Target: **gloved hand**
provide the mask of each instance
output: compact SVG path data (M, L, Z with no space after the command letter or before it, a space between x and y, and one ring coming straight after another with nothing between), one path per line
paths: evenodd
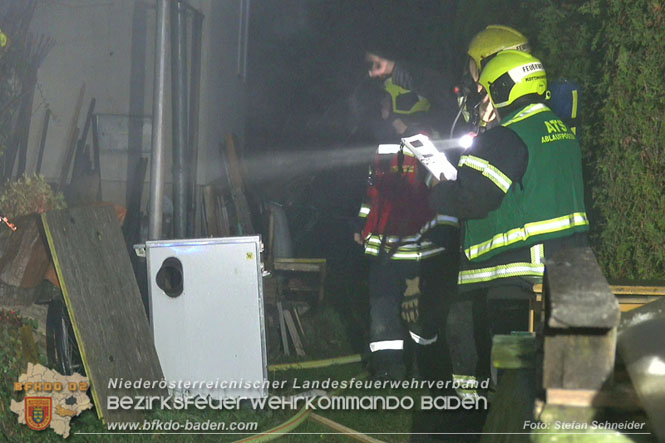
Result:
M404 321L408 324L413 324L417 322L419 315L419 304L420 294L418 293L413 295L405 296L404 297L401 304L401 316Z
M420 285L419 276L414 278L405 280L407 285L401 305L401 318L408 324L412 324L418 321L419 313Z

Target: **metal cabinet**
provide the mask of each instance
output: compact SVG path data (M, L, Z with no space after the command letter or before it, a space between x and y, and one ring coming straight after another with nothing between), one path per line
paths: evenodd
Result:
M176 395L199 395L223 398L243 397L252 398L267 396L267 365L264 320L260 236L241 237L151 241L145 244L149 281L151 322L156 348L165 377L171 384L170 391Z

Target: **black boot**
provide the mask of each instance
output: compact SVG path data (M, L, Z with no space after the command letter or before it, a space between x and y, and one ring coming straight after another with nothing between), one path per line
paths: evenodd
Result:
M403 380L405 375L405 368L403 360L403 352L400 350L384 350L380 351L376 351L372 353L372 371L374 379L393 380Z

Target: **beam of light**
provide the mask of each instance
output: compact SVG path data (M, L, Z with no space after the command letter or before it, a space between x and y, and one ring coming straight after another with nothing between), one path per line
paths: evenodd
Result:
M370 164L376 151L378 144L339 147L322 149L318 147L304 148L297 150L281 150L247 157L243 160L248 173L246 181L256 184L280 180L289 177L309 175ZM443 152L447 150L465 148L474 139L469 134L456 138L431 140L438 151Z
M308 175L363 165L369 165L372 160L378 145L359 145L361 146L344 147L323 149L317 148L304 149L296 151L280 151L245 157L244 162L249 173L247 180L255 184L303 175Z

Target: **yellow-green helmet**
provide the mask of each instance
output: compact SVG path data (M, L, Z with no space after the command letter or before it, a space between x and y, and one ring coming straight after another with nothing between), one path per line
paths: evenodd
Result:
M4 48L8 45L9 41L9 40L6 34L0 29L0 48Z
M392 111L397 114L408 115L420 112L428 112L431 106L430 102L424 97L414 92L401 87L392 82L392 77L390 77L384 81L384 89L390 94L392 101Z
M540 60L530 54L516 50L506 50L499 53L489 61L481 73L478 81L488 93L495 108L499 109L510 105L519 98L530 94L545 95L547 88L546 73Z
M525 52L530 52L530 48L527 38L517 30L506 26L498 25L489 25L472 39L469 45L468 54L475 62L479 72L483 70L486 59L502 50L513 49Z

